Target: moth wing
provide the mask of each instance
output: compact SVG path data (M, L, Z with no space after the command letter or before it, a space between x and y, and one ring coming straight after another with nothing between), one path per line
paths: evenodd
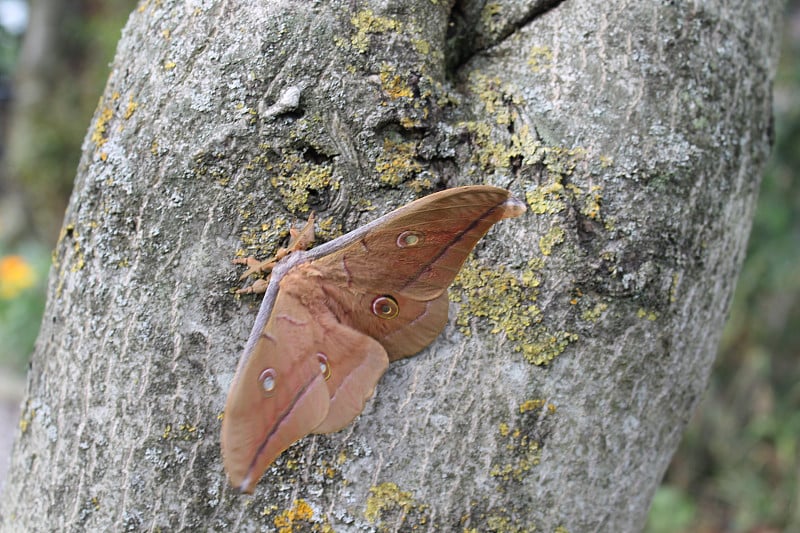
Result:
M495 223L502 219L520 215L525 209L524 203L510 196L507 190L489 186L467 186L442 191L419 199L369 224L355 233L359 236L341 248L314 260L314 265L324 272L325 277L358 289L379 294L398 295L421 301L428 301L437 297L451 284L470 252Z
M221 430L221 441L224 466L232 484L244 492L251 492L266 469L283 451L296 441L310 433L327 417L330 405L329 391L315 354L318 341L322 336L321 327L314 321L310 312L299 299L288 293L278 292L271 315L251 351L243 355L228 394ZM265 379L271 379L272 390L265 390Z
M415 354L438 336L447 321L448 304L446 291L475 245L498 220L519 215L525 210L524 204L511 196L505 189L487 186L470 186L441 191L413 202L369 224L349 238L344 245L313 260L311 264L319 270L326 294L335 303L336 313L341 321L382 342L391 360ZM380 297L390 297L389 306L396 305L399 310L395 316L378 316L373 308Z
M327 371L327 383L330 399L330 406L326 419L314 429L314 433L327 433L341 430L363 411L366 401L371 397L380 378L386 370L389 361L386 350L378 341L340 322L328 307L322 307L316 319L326 334L319 348L320 352L326 356L328 366Z

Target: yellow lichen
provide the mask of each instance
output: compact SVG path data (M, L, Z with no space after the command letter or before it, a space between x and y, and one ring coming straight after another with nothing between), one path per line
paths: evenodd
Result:
M408 98L412 98L414 94L412 89L400 75L396 74L393 66L389 64L382 64L379 74L381 82L382 89L391 99Z
M261 512L261 516L269 516L271 515L278 510L278 506L273 504L264 507Z
M537 529L531 526L525 527L520 525L509 517L502 514L495 513L485 517L486 525L486 531L490 533L534 533Z
M556 181L551 183L540 186L532 190L526 192L526 201L534 214L554 214L563 210L567 207L563 197L564 188L560 181Z
M126 120L130 119L138 106L138 103L134 102L132 94L131 95L124 114L123 117Z
M525 412L534 410L539 409L546 404L546 400L542 399L530 399L532 400L527 400L519 406L519 410L520 414L524 414Z
M602 199L602 195L600 193L601 187L597 185L590 186L590 188L588 193L582 196L583 198L583 204L580 208L580 212L584 215L594 220L598 219L600 212L600 207Z
M637 312L637 318L645 318L649 321L655 321L658 317L658 313L654 311L645 309L640 307Z
M608 304L604 303L597 303L594 307L583 312L581 316L582 319L589 322L596 322L599 318L608 308Z
M173 69L177 66L175 62L173 61L165 61L163 64L163 68L168 71Z
M527 63L533 72L537 73L547 68L551 67L553 60L553 55L552 51L549 47L537 45L532 47L529 53Z
M519 427L511 431L507 423L501 423L500 435L506 451L504 458L508 461L503 463L494 463L491 468L490 473L493 477L499 478L505 481L520 481L526 473L539 463L541 456L541 444L523 431L529 426L524 422L518 422ZM555 406L544 399L528 399L519 406L519 415L533 411L539 411L546 406L547 410L540 413L533 413L535 417L548 417L556 412Z
M413 177L423 169L422 165L415 160L416 150L416 144L413 142L397 142L387 138L384 140L383 153L377 157L376 164L376 171L378 172L381 182L395 186Z
M541 162L546 152L540 141L532 134L530 126L524 124L515 131L511 138L511 155L521 158L521 164L530 166Z
M33 409L27 413L27 416L21 416L18 424L21 434L25 434L29 426L34 419L36 411Z
M243 226L240 235L240 240L245 248L236 251L236 257L242 257L250 255L267 257L273 255L279 245L288 237L289 233L290 224L284 217L273 217L269 224L262 224L256 227L250 226ZM240 211L240 216L244 219L248 218L247 213Z
M496 34L505 26L505 19L501 17L502 7L499 2L489 2L484 5L480 15L480 21L490 35Z
M370 489L370 495L367 499L366 508L364 514L365 518L371 523L375 524L382 516L388 512L399 511L404 518L414 507L427 507L425 506L417 506L410 492L400 490L397 484L390 482L385 482Z
M294 501L292 507L278 514L272 521L280 533L291 533L294 531L307 531L307 524L296 524L299 522L309 522L313 517L313 509L305 500L299 499ZM293 527L297 525L301 526L296 530Z
M526 300L535 301L536 291L526 294L527 287L523 286L514 274L507 272L503 266L496 269L481 267L473 258L469 258L455 279L454 286L463 290L466 298L462 300L461 292L451 290L450 299L461 304L456 321L464 334L470 334L469 322L472 317L487 317L492 325L491 333L495 334L504 331L511 341L521 338L534 322L532 316L538 317L538 310L532 310L532 303L528 305L528 309L523 308L523 304Z
M680 276L677 272L672 275L672 283L670 289L670 294L669 299L670 303L674 303L677 298L677 293L678 287L680 280Z
M342 235L342 227L341 223L335 222L333 217L328 217L317 222L316 234L320 241L329 241Z
M489 319L492 334L503 333L512 343L513 350L521 353L529 363L540 365L546 364L565 350L569 343L577 340L577 335L564 331L553 332L542 323L541 310L534 304L538 295L539 275L537 270L541 268L541 258L531 259L519 279L503 268L491 269L479 266L475 260L470 257L457 276L450 294L450 299L461 304L455 321L465 335L471 334L470 321L474 316Z
M470 91L477 95L485 110L493 119L495 124L506 126L510 124L515 113L514 108L522 104L522 99L515 87L504 82L498 77L490 77L483 74L479 71L473 71L469 78Z
M521 350L526 360L533 364L539 365L543 365L547 364L564 351L569 344L578 341L578 335L567 331L561 331L551 332L543 328L539 328L532 334L533 342L522 345Z
M73 244L73 248L75 260L69 270L74 273L79 271L83 269L85 265L85 257L80 245L80 243L77 239L77 234L75 234L76 239Z
M472 144L473 148L471 158L472 162L476 164L481 170L487 173L497 171L506 172L510 167L512 157L517 154L503 143L496 141L492 138L492 127L488 124L484 122L466 122L459 125L465 127L472 137Z
M354 49L360 53L365 53L369 47L369 35L384 33L390 31L400 31L403 25L398 21L390 18L378 16L371 10L367 9L359 12L351 18L351 23L356 30L355 35L352 36L350 42Z
M548 232L539 239L539 247L542 254L546 256L551 255L553 247L563 242L565 233L563 229L559 226L552 226Z
M339 184L332 179L332 166L328 163L316 163L307 161L298 153L291 153L286 155L277 167L277 175L271 178L271 184L281 195L287 208L291 211L297 213L305 213L309 211L308 201L311 191L321 191L325 189L338 189Z
M108 139L106 135L108 122L113 118L113 111L109 106L105 106L101 112L96 122L91 135L91 141L95 144L96 148L100 148L106 143Z
M526 473L530 471L533 467L539 464L541 457L541 448L539 442L532 439L517 430L508 435L504 436L507 440L505 446L507 454L510 458L507 463L493 465L490 470L490 475L507 481L511 480L520 481Z
M430 52L430 43L423 39L412 39L411 42L417 52L423 55L428 55Z

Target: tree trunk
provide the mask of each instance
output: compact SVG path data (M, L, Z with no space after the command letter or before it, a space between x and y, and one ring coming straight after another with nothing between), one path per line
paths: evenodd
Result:
M91 128L54 259L47 309L35 354L1 518L6 530L191 530L480 531L637 531L686 423L703 392L746 243L760 176L769 148L772 79L776 58L779 3L594 2L404 3L224 3L142 2L127 26ZM336 435L308 437L283 454L261 481L254 496L242 496L227 486L218 448L220 417L237 360L255 316L258 298L233 296L238 271L229 261L236 253L269 255L289 227L315 210L323 240L361 224L429 190L471 183L503 185L528 202L529 214L500 224L487 236L451 291L451 320L443 335L419 355L392 365L359 420Z

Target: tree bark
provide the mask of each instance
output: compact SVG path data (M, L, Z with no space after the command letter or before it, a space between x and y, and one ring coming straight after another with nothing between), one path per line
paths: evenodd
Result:
M644 525L649 503L706 383L745 247L762 168L770 150L771 91L780 5L740 1L703 3L606 1L459 3L243 2L223 3L143 2L128 22L88 136L52 270L47 309L31 368L27 395L2 511L5 530L160 530L401 531L637 531ZM430 189L484 182L507 187L528 202L528 215L498 225L485 239L451 291L451 321L442 336L419 355L392 365L359 420L338 434L305 438L282 455L250 497L238 494L226 484L219 453L219 428L226 392L255 315L258 298L233 296L238 271L229 262L236 253L268 255L286 233L289 224L317 211L323 239L349 230Z

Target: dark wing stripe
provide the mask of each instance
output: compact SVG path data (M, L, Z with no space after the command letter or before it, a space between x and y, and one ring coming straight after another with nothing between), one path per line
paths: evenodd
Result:
M286 418L290 415L298 401L303 397L310 387L311 385L319 376L314 375L296 394L289 406L277 419L270 432L266 436L257 450L256 453L247 470L248 474L252 471L259 457L273 436Z
M452 240L448 243L431 259L420 267L414 276L410 277L408 281L403 285L402 290L406 289L410 285L417 281L426 270L434 264L454 246L460 241L474 228L483 221L484 221L496 210L505 203L506 199L503 199L503 201L495 205L484 213L463 230L455 235Z

